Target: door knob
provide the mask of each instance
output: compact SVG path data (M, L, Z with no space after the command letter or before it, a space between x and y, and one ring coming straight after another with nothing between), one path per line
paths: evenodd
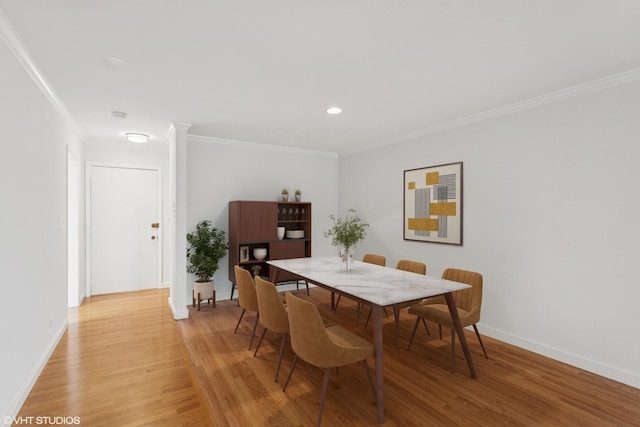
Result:
M156 238L156 237L154 234L152 237L151 235L151 240L155 240Z
M153 223L152 222L151 227L154 228L158 229L160 224L158 223Z

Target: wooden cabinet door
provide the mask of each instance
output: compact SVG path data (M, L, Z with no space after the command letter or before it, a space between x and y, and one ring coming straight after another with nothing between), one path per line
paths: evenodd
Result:
M247 201L241 203L240 209L238 209L238 230L240 242L253 242L268 241L277 239L277 207L276 203Z

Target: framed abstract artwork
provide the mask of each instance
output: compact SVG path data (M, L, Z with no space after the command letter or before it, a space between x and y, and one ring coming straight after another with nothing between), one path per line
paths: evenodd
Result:
M463 229L462 212L463 190L462 184L463 162L452 163L409 170L404 170L404 239L427 242L462 245Z

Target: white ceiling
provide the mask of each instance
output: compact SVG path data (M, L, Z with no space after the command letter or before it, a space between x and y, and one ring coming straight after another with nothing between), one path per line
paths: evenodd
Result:
M86 141L123 141L125 131L149 133L155 143L164 143L171 121L193 124L188 134L333 152L348 153L391 142L459 118L640 67L640 1L634 0L324 0L180 0L0 0L0 9L29 56L71 114ZM325 108L336 104L344 109L340 116L327 116ZM104 60L109 57L121 58L126 64L115 68ZM128 112L126 120L112 118L113 110Z

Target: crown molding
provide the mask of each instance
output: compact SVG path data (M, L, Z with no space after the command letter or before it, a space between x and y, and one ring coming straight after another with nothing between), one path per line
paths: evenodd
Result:
M81 139L84 139L82 133L73 118L52 87L47 82L24 47L22 42L13 28L10 24L8 19L0 8L0 37L5 43L13 54L55 109Z
M221 145L230 145L241 146L247 148L279 152L283 152L304 154L337 158L338 154L334 152L314 150L278 145L242 141L195 135L187 135L188 141L199 142L213 143Z
M394 137L369 146L365 149L351 152L344 154L349 155L368 150L407 141L469 125L475 123L511 114L536 107L595 92L620 85L640 80L640 68L630 70L555 91L481 112L473 114Z

